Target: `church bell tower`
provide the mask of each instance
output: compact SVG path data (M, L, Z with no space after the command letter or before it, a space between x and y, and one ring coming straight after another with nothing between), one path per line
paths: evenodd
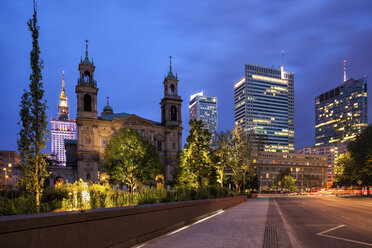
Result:
M164 88L164 96L161 101L161 123L168 127L182 127L181 109L181 105L182 101L180 96L178 94L178 84L179 80L177 75L175 76L172 71L172 65L171 61L172 57L170 55L170 69L168 74L165 78L163 82Z
M97 83L94 79L94 75L95 67L93 62L93 58L90 62L88 55L88 40L86 40L86 53L83 61L82 57L78 68L80 75L76 88L77 100L77 118L81 117L82 118L92 118L97 119L97 94L98 92Z

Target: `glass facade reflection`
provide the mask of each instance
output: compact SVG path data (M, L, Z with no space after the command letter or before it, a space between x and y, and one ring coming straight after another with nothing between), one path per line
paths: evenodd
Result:
M283 66L280 69L260 66L251 64L245 64L245 76L234 85L235 101L235 125L241 125L249 132L253 132L262 136L265 144L263 150L271 152L294 152L295 145L294 126L294 74L289 72L285 72Z
M358 134L368 125L367 112L367 78L366 76L358 80L350 79L345 82L336 88L322 94L315 98L315 134L316 146L326 145L339 142L343 143L353 139Z
M190 99L189 106L190 120L194 119L202 121L205 128L209 130L212 135L213 140L217 131L218 120L217 109L217 98L215 97L204 96L204 91L198 93L191 96Z

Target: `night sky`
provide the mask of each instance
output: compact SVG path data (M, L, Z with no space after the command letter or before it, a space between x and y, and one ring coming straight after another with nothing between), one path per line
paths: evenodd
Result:
M56 117L62 80L62 70L65 70L66 92L69 99L70 117L76 118L76 100L75 87L77 82L79 58L85 54L85 40L89 39L89 57L93 57L96 68L95 78L98 82L98 112L102 112L108 95L115 113L124 112L131 113L160 122L160 102L163 92L163 79L169 68L169 56L173 55L173 68L179 78L179 92L183 100L182 110L184 131L183 138L188 135L188 104L190 95L204 90L206 95L218 97L219 130L232 129L234 124L234 83L244 76L244 63L279 67L281 63L281 50L285 50L285 71L294 72L295 84L296 148L314 144L314 97L343 83L343 60L347 59L347 76L355 78L372 75L372 0L344 1L339 0L283 1L242 0L220 1L195 0L191 1L134 0L84 1L66 0L62 1L38 0L38 17L40 28L40 41L41 56L44 61L43 80L48 109L46 115ZM30 73L29 58L32 40L26 24L28 19L32 17L33 7L32 0L1 0L0 8L0 150L17 150L19 104L23 89L28 86ZM369 89L369 124L372 116L371 97L372 93Z

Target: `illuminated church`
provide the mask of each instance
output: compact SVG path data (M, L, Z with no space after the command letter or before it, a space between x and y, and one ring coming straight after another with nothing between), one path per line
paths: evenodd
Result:
M172 179L172 172L177 165L177 155L182 149L182 139L181 98L178 94L178 77L173 74L171 63L169 73L163 80L164 95L160 102L161 108L161 122L152 121L133 114L123 113L115 113L113 108L107 104L99 116L97 108L98 90L98 84L94 77L95 67L93 61L88 58L88 47L86 44L86 51L85 58L81 60L78 68L80 75L76 86L77 102L77 142L66 142L67 156L67 163L73 165L77 165L77 178L94 182L100 180L104 171L103 167L104 151L111 136L117 131L122 128L131 129L135 130L157 148L160 156L160 160L164 167L164 174L166 182Z

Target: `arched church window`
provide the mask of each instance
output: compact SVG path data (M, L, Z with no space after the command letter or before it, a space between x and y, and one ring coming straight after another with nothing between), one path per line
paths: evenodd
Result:
M89 94L85 94L84 97L84 111L91 112L91 96Z
M90 173L88 171L86 175L86 180L90 180L91 178Z
M172 105L171 108L171 120L173 121L177 121L177 110L176 106Z
M83 79L85 83L89 83L90 81L90 75L89 71L85 71L83 77Z
M170 86L171 94L171 95L175 95L175 86L173 84Z

